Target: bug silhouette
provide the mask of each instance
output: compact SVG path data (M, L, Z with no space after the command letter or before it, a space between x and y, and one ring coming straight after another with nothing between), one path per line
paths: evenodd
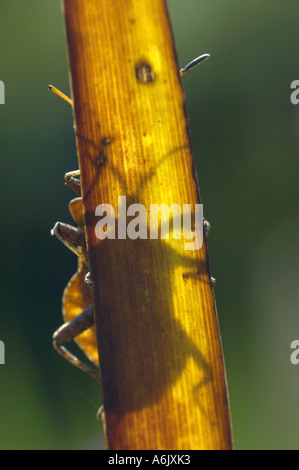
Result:
M53 334L53 343L56 350L70 362L100 382L99 368L95 369L77 358L64 347L65 343L75 340L90 360L98 367L99 363L94 325L91 291L93 284L88 274L89 268L85 236L82 203L80 196L70 202L70 211L77 227L58 222L52 230L53 234L78 256L78 270L66 287L63 297L63 315L65 323ZM168 371L168 375L164 379L164 386L175 381L183 368L188 356L192 356L204 373L204 378L199 383L194 391L211 379L211 368L195 344L190 340L181 326L171 315L171 307L166 296L161 299L157 298L150 298L151 303L163 310L163 317L156 308L155 329L163 331L174 327L180 340L186 343L185 354L181 359L181 363L176 370ZM152 395L148 392L151 388L151 378L146 376L141 369L137 379L132 376L137 391L143 393L145 404L152 400ZM186 282L194 277L199 277L203 268L198 262L194 266L194 260L187 256L178 255L173 263L178 263L189 268L196 268L193 274L188 273L185 278ZM137 194L131 194L123 178L108 160L105 163L120 181L127 196L127 204L137 203ZM79 195L81 194L79 171L65 174L65 183ZM143 240L133 240L127 252L138 259L138 253L141 258L147 241ZM155 346L160 347L161 356L166 355L175 347L166 336L163 341ZM180 70L180 76L210 56L206 54L191 62L184 68ZM152 177L152 172L143 176L138 185L138 193L142 192ZM105 408L117 409L121 406L117 398L112 395L108 400ZM168 158L180 152L183 148L177 148L162 157L159 166ZM59 95L72 105L72 101L54 87L50 86L50 90ZM171 258L171 248L163 244L164 257ZM141 291L137 296L141 304L145 299L145 304L149 302ZM113 244L113 250L117 256L119 240L115 241L111 240ZM99 244L99 249L105 250L105 240ZM132 320L137 322L146 320L141 316ZM205 222L205 232L208 233L209 223ZM166 292L169 280L165 279ZM97 147L96 143L90 142L90 145ZM154 393L162 393L162 389ZM161 244L161 239L155 241ZM129 403L130 399L123 402ZM95 178L94 184L98 183ZM127 329L130 331L130 324Z
M69 207L72 217L77 224L78 228L57 222L51 232L78 256L78 267L77 271L71 279L65 289L63 296L63 316L65 323L53 334L53 344L55 349L70 362L89 374L99 381L99 369L95 369L81 361L67 350L63 345L65 342L69 342L74 339L90 361L98 367L98 356L92 306L92 298L90 290L93 281L88 280L88 260L86 251L86 247L83 214L82 198L77 198L70 201ZM76 185L79 187L77 182L71 181L71 185Z

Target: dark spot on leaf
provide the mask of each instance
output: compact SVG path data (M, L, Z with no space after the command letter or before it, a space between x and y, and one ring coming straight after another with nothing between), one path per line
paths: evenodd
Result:
M104 137L101 142L103 146L109 145L113 142L113 138L109 137Z
M155 76L154 72L149 64L145 62L139 62L139 63L135 65L135 75L138 82L143 83L150 83L155 81Z
M104 166L106 164L107 160L107 158L105 154L101 154L98 159L97 162L98 166Z

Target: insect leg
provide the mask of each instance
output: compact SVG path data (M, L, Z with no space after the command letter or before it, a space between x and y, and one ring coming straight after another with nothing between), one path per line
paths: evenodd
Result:
M100 374L99 370L96 370L83 362L76 357L65 348L63 344L67 342L70 342L94 324L93 307L92 305L84 310L81 314L74 318L69 322L63 325L54 333L53 338L53 345L60 355L61 355L71 363L85 372L89 374L95 379L100 382L101 381Z
M80 176L80 170L74 170L76 171L67 172L64 176L65 180L65 184L69 187L80 196L81 196L81 185L80 181L74 176Z
M90 287L95 287L95 283L94 282L91 278L91 274L92 273L88 272L85 277L84 280L85 284L89 286Z
M205 219L203 219L203 226L206 236L208 236L211 226L211 224Z
M48 88L51 91L56 94L67 102L72 106L73 106L73 101L67 96L55 87L53 85L49 85Z
M86 265L88 266L88 261L86 251L86 239L84 231L70 225L61 222L57 222L54 227L51 231L51 234L54 235L66 246L80 258L82 258Z
M104 408L105 407L101 406L98 411L96 416L98 420L102 420L103 423L105 423L105 413Z

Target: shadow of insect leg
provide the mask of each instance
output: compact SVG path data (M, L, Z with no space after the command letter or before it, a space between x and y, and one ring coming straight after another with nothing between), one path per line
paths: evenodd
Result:
M63 325L54 333L53 338L53 346L59 353L61 355L71 363L85 372L89 374L95 379L100 382L101 381L99 369L96 370L83 362L76 357L66 349L63 345L65 343L70 342L94 324L93 307L92 305L85 309L82 313L69 322Z

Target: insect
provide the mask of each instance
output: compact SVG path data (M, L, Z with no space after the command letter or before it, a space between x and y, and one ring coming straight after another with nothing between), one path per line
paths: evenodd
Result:
M73 227L67 224L57 222L51 232L70 249L78 256L78 268L76 273L71 279L65 289L63 296L63 316L65 323L53 334L53 344L55 349L64 357L82 370L88 373L97 380L100 381L99 371L81 361L68 351L63 345L65 342L69 342L75 339L77 343L91 362L98 367L98 357L93 315L91 289L93 284L88 275L88 259L86 249L82 201L81 196L72 200L69 205L70 212L78 227ZM66 184L79 192L80 184L78 179L73 175L79 172L72 172L65 175Z
M65 323L53 334L53 346L64 358L100 382L99 362L93 312L91 291L93 284L89 272L89 264L87 252L83 213L83 205L81 196L80 171L76 170L65 174L65 184L73 190L80 197L70 200L69 209L72 216L78 227L74 227L64 223L57 222L51 232L68 248L75 253L78 258L78 268L66 287L63 294L63 318ZM80 360L63 345L74 340L83 351L88 359L93 363L94 367ZM210 54L205 54L196 58L179 71L180 76L208 58ZM48 88L73 106L72 100L52 85ZM210 225L208 222L204 220L204 228L207 235Z

